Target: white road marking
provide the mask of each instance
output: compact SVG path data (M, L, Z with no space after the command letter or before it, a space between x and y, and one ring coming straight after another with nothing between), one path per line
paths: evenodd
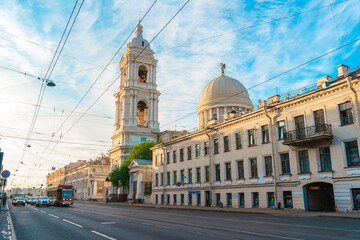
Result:
M80 225L65 219L61 219L66 222L74 225L81 228L84 227Z
M100 224L115 224L117 222L103 222Z
M51 214L47 214L50 216L54 217L55 218L60 218L58 216Z
M23 213L30 213L30 211L22 211L24 212L20 212Z
M103 237L111 240L115 240L117 239L108 236L104 234L97 232L93 230L91 230L91 232Z
M39 211L46 214L46 212L41 210Z

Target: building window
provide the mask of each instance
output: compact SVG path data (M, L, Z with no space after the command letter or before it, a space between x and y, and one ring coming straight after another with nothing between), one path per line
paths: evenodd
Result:
M268 203L268 207L272 207L275 206L274 193L272 192L268 192L267 195Z
M351 102L344 102L346 103L339 104L340 117L341 125L346 125L354 123L353 118L352 107Z
M197 205L200 206L201 204L201 195L199 192L197 195Z
M224 152L226 152L230 151L229 138L229 136L225 136L223 137L224 145Z
M138 81L142 83L146 83L147 79L147 69L144 65L140 65L138 71Z
M205 182L209 182L209 177L210 179L209 175L210 177L209 173L210 175L209 166L205 166Z
M146 137L141 137L141 142L146 142Z
M263 125L265 126L261 126L262 134L262 143L266 143L270 142L269 137L269 130L268 125Z
M175 193L173 196L173 204L176 205L177 203L177 196Z
M277 122L277 123L279 139L280 140L284 139L284 134L286 130L285 123L285 121L281 121Z
M221 204L221 195L218 193L216 193L216 206L220 206Z
M259 207L259 196L258 192L253 192L252 195L252 206L255 207Z
M358 148L358 144L356 140L353 141L345 142L345 146L346 154L347 159L348 167L355 166L359 166L360 164L359 153Z
M232 193L227 193L227 206L232 206Z
M299 161L300 173L309 173L310 171L309 160L308 156L308 152L307 150L303 150L298 152Z
M181 183L184 184L185 175L184 170L182 170L180 171Z
M192 194L188 194L188 205L192 205Z
M161 172L160 179L161 177L160 182L160 186L163 186L164 182L164 174L162 173Z
M289 157L289 153L282 153L281 155L280 153L281 164L282 170L282 174L290 174L290 166Z
M315 132L323 131L324 130L324 126L325 122L324 113L323 109L319 109L321 110L314 111L314 118L315 128Z
M284 202L284 208L293 208L292 193L291 191L285 191L283 192Z
M232 179L231 176L231 163L229 162L230 163L225 163L225 170L226 176L226 180L231 180Z
M216 164L218 165L215 165L215 181L220 181L220 164Z
M161 204L164 204L164 194L161 194Z
M271 156L267 156L264 158L265 168L265 176L271 176L273 175L272 160Z
M213 141L214 145L214 154L218 154L219 152L219 143L218 139L214 139Z
M352 193L354 205L354 209L360 209L360 188L356 188L358 189L352 189Z
M159 185L159 181L158 176L159 178L158 174L155 174L155 186L158 186Z
M244 177L244 165L242 160L238 161L237 162L237 169L238 177L239 179L243 179Z
M184 203L184 194L179 195L181 196L181 202L180 202L182 206Z
M201 182L201 169L200 168L196 168L196 182L199 183Z
M158 204L158 195L156 193L155 198L155 204Z
M137 117L137 125L143 127L148 127L147 108L148 108L145 102L141 101L140 100L137 104L137 113L136 111Z
M166 202L169 206L170 202L170 196L171 195L167 194L167 198Z
M304 115L299 115L301 116L298 116L294 118L295 122L296 134L296 140L300 140L305 138L306 136L305 128L305 124Z
M200 157L200 146L201 145L197 144L195 146L195 156L196 158Z
M176 150L174 150L173 153L173 163L176 163L177 161L176 156L177 158L176 154Z
M184 161L184 149L182 149L184 148L180 149L180 162Z
M257 178L258 176L257 164L257 160L256 158L252 158L253 159L250 159L251 174L251 178Z
M156 155L155 158L155 166L159 166L159 155Z
M204 142L204 156L207 156L209 152L209 142Z
M170 164L170 152L167 152L166 157L166 163L169 164Z
M170 185L170 172L166 172L168 173L165 175L167 175L166 180L166 185Z
M176 185L177 183L177 171L173 171L173 185Z
M236 149L241 149L242 148L241 133L235 133L235 137Z
M188 183L191 184L192 182L192 169L188 169Z
M239 207L244 207L245 205L245 198L244 193L239 193Z
M321 167L321 171L325 171L332 170L331 157L330 152L330 148L328 147L321 147L320 149L319 147L320 163Z
M187 149L187 160L191 160L192 159L191 152L192 154L191 147L191 146L188 146Z
M160 156L161 165L164 165L164 155L162 153Z
M255 131L254 129L250 129L249 131L248 129L248 142L249 146L254 146L255 144Z

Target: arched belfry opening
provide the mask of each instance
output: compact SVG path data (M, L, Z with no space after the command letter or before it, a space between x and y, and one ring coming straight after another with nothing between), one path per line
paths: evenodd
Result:
M146 66L142 65L140 65L138 71L138 81L142 83L146 83L147 81L147 71L148 73Z
M137 125L139 126L146 127L148 126L147 117L147 106L145 102L141 101L139 101L137 105Z

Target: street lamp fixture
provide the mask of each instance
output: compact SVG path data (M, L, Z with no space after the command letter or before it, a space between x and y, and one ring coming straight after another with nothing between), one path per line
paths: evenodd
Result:
M49 80L46 80L46 85L49 87L55 87L56 85L53 81Z

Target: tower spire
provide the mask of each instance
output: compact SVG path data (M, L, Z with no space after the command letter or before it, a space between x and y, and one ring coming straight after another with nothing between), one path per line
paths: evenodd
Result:
M141 10L139 13L139 23L141 23Z

